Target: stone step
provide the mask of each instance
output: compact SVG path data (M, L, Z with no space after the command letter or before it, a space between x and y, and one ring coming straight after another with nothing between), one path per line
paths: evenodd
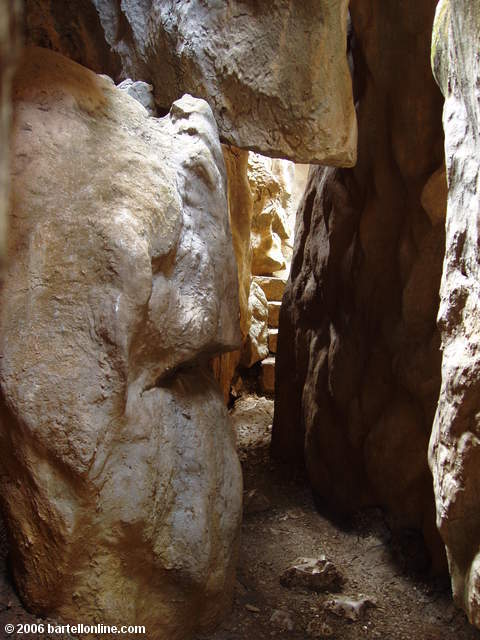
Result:
M275 386L275 356L271 356L261 361L261 383L262 389L264 393L273 394Z
M270 352L275 354L277 353L278 333L278 329L274 328L270 328L268 331L268 344L269 350Z
M272 328L278 328L279 322L279 315L281 306L281 302L277 301L268 301L268 326Z
M272 276L254 276L253 279L262 289L266 296L267 300L276 301L281 301L284 291L286 284L286 279L281 278Z

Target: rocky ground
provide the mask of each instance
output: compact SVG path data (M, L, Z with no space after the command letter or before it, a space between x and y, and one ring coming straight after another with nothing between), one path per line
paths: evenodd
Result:
M273 400L251 395L238 398L232 412L245 479L245 511L237 582L233 610L221 628L209 635L197 636L196 640L241 640L331 638L339 640L357 640L372 638L386 640L480 640L480 632L469 626L463 613L455 608L451 600L448 580L431 579L425 571L426 559L419 541L413 534L392 537L379 509L358 513L349 526L339 526L317 511L305 477L269 460ZM316 592L301 587L288 588L279 584L282 573L300 557L319 558L324 555L344 577L344 584L334 592ZM45 622L25 611L13 589L8 575L6 559L7 547L4 531L0 526L0 638L20 637L4 634L5 624ZM25 638L66 640L69 636L30 633L19 636Z
M455 608L451 599L448 580L428 578L427 559L420 541L412 532L393 537L385 523L382 513L375 509L359 513L348 526L339 526L317 511L305 478L270 460L269 455L273 401L253 396L238 398L232 413L236 429L245 482L245 509L238 575L233 611L221 628L210 635L198 636L196 640L261 640L274 637L291 639L328 638L355 640L374 638L386 640L479 640L480 633L469 625L463 613ZM337 593L318 593L300 588L291 589L280 585L280 575L300 557L318 558L324 554L343 575L346 582Z

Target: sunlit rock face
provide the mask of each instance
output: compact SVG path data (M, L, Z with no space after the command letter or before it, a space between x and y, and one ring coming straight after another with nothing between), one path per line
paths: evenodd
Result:
M20 47L20 27L21 3L16 0L11 0L7 3L3 1L0 6L0 145L1 149L0 158L0 262L4 259L6 237L9 184L9 145L11 114L11 82Z
M250 325L248 334L242 352L242 364L248 368L267 357L269 353L268 340L268 302L264 292L258 284L253 280L251 284L249 300L249 307Z
M436 2L352 1L354 81L359 121L358 165L352 170L320 168L313 172L297 218L291 276L283 299L277 356L276 399L273 433L273 454L305 461L315 491L330 507L348 513L363 505L381 505L388 511L393 526L420 528L440 566L443 552L435 527L432 481L427 462L427 448L440 387L440 336L435 324L444 247L445 188L442 184L443 145L441 122L441 95L433 79L429 63L430 38Z
M241 508L241 474L222 398L204 363L211 355L240 346L237 276L227 212L225 165L214 119L207 103L187 95L175 102L166 118L152 119L141 105L109 81L55 53L31 48L20 64L15 83L11 222L7 271L3 285L0 323L2 404L0 430L1 496L11 543L13 576L22 598L30 609L72 621L146 625L149 639L185 637L216 622L229 609Z
M430 445L429 457L434 479L437 513L437 523L446 546L455 601L466 610L471 622L480 627L480 425L480 278L479 255L480 185L480 107L478 99L478 88L480 84L480 3L466 0L451 2L443 0L438 4L432 42L432 62L435 75L445 97L443 119L445 134L445 151L449 189L446 228L446 251L440 295L439 325L441 330L443 358L441 392Z
M248 175L253 201L252 231L251 235L252 257L252 273L256 275L271 275L275 272L285 269L286 265L285 257L282 251L282 240L288 239L289 233L284 200L286 196L285 185L272 170L272 160L256 154L250 154L248 169Z
M74 14L66 3L43 0L26 0L29 42L53 48L98 71L153 83L158 106L165 108L186 92L205 99L211 106L223 140L238 147L255 150L263 154L288 158L301 162L319 162L341 166L353 166L356 153L356 125L346 53L347 0L319 0L252 2L237 0L206 2L202 0L124 0L82 0Z

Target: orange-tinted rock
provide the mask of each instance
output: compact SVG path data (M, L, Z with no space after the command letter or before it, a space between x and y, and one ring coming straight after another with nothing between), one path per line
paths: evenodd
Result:
M1 150L0 157L0 261L4 259L7 225L7 217L9 190L9 154L11 115L11 83L20 47L20 9L21 5L19 0L11 0L7 3L3 2L0 7L0 146Z
M36 48L25 53L15 80L11 217L8 263L1 292L0 339L1 348L0 493L10 541L13 577L23 601L34 613L58 616L70 622L145 625L152 640L186 637L217 622L227 612L232 595L242 496L241 473L227 414L216 384L203 363L210 355L240 346L237 275L228 220L225 165L214 117L206 102L187 96L175 102L166 118L156 119L112 82L51 51Z
M442 377L439 401L430 443L429 460L433 475L438 527L446 547L455 602L465 610L471 622L480 628L480 440L479 435L480 401L480 252L479 238L480 218L480 111L478 89L480 85L480 2L467 0L443 0L438 3L432 42L432 60L434 72L445 98L443 118L445 134L445 156L448 179L448 204L446 216L446 251L440 297L439 323L442 341Z
M45 0L26 0L28 36L33 43L54 48L97 71L148 82L154 86L157 103L165 109L185 92L205 99L212 107L222 139L238 147L248 148L267 155L292 158L299 162L326 162L341 166L353 166L356 152L356 123L346 53L348 0L313 0L246 3L241 0L207 3L202 0L158 0L119 3L115 0L78 0L73 11L68 3Z

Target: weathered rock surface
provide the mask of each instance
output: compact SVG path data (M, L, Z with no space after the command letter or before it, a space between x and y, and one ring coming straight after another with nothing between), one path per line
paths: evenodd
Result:
M2 2L0 6L0 145L1 149L0 158L0 260L3 260L5 251L9 186L9 154L11 111L11 87L12 77L17 60L19 50L20 12L20 4L19 0L14 0L8 3Z
M288 568L283 573L280 578L281 585L292 589L297 587L314 591L335 591L340 588L344 580L342 575L331 561L327 560L325 556L321 556L318 558L299 558Z
M278 328L279 323L279 319L281 307L281 302L277 301L268 301L268 323L270 327L274 328Z
M243 342L241 352L223 354L214 359L212 365L215 377L219 381L226 403L230 398L230 390L239 364L248 367L267 357L269 352L267 322L268 317L267 300L280 301L285 287L286 277L254 276L252 281L252 270L269 273L288 267L291 260L291 239L295 214L299 199L299 191L305 182L308 169L306 165L297 166L288 160L267 158L260 155L224 145L223 149L227 168L229 213L239 280L240 320ZM273 392L273 370L268 366L268 385L269 393ZM276 327L280 303L270 310Z
M216 352L239 346L237 278L227 214L225 166L213 116L206 102L185 96L174 104L165 119L150 118L144 108L111 82L48 50L33 49L22 59L14 90L15 111L9 263L2 294L0 325L1 365L0 492L11 543L13 576L22 598L32 610L76 621L147 625L149 639L186 637L197 628L207 628L227 611L234 578L235 552L242 500L241 474L222 398L202 361Z
M274 628L282 632L290 632L294 630L295 626L292 616L289 612L281 609L275 609L270 618L270 622Z
M105 0L81 0L73 13L68 4L46 0L27 0L28 32L31 42L53 48L94 69L117 77L120 69L123 76L154 84L157 103L165 109L185 92L206 99L212 107L222 137L232 145L303 162L319 162L352 167L356 151L356 126L346 54L347 0L308 0L292 3L287 0L259 3L247 3L242 0L206 3L201 0L154 0L149 2Z
M283 199L286 195L281 182L272 170L270 159L256 154L249 154L248 175L253 201L253 211L251 235L252 257L252 273L256 275L267 276L285 268L286 264L282 249L282 239L287 239L289 235Z
M228 203L230 224L238 274L240 311L240 326L243 339L248 335L250 323L249 299L250 295L252 264L252 251L250 241L253 212L253 203L248 176L248 151L222 145L228 180Z
M261 277L277 275L287 278L292 257L293 235L296 211L306 185L308 170L308 165L296 165L288 160L268 158L255 153L249 153L248 176L253 202L253 212L251 228L252 262L252 273Z
M143 106L151 116L157 116L157 110L155 100L153 94L153 86L141 81L134 81L130 79L127 79L118 84L118 88L126 92Z
M345 596L341 596L331 599L324 603L324 609L331 612L340 617L343 617L352 621L353 622L363 617L368 609L376 606L375 602L372 598L366 597L361 597L357 599Z
M273 301L281 301L285 290L286 283L286 279L280 278L278 277L254 276L253 280L261 287L265 294L268 300Z
M455 602L464 608L473 624L480 627L480 451L479 428L480 402L479 390L480 380L480 267L478 233L480 217L480 109L478 94L480 79L480 2L464 0L453 2L442 0L437 8L432 47L432 61L435 75L445 97L443 120L445 132L445 153L449 188L446 224L446 251L441 288L439 319L443 350L441 391L430 444L429 459L434 478L438 527L446 546Z
M278 329L274 328L270 328L268 332L268 343L269 351L274 354L276 354L277 350L278 340Z
M382 505L389 512L393 526L421 528L438 563L443 553L435 528L432 483L427 462L427 448L440 387L440 342L436 319L444 246L443 224L434 224L420 202L424 189L443 163L441 116L442 101L428 65L432 23L436 2L379 0L369 3L354 0L350 5L355 36L353 51L355 92L358 105L359 133L358 165L352 170L318 168L313 172L297 219L291 276L283 298L276 366L276 399L272 449L276 456L305 462L315 491L329 506L346 513L368 504Z
M268 343L268 306L267 299L263 290L255 281L252 281L250 290L249 307L250 327L242 352L242 364L248 368L267 357L269 352Z
M248 336L252 322L250 300L252 253L250 241L253 206L252 196L248 179L248 151L222 145L227 174L229 217L238 276L238 291L240 307L240 327L242 338L242 347L236 351L219 355L212 361L212 366L215 377L221 387L225 402L229 401L232 381L245 349L249 340Z
M274 393L275 387L275 357L271 356L264 359L261 363L261 368L260 379L262 391L266 394L271 395Z
M117 53L112 51L106 40L101 21L96 8L96 0L75 0L75 11L69 2L46 0L24 0L25 32L25 40L27 45L35 45L53 50L62 53L71 59L99 73L105 73L118 81L127 78L129 74L122 74L121 61ZM142 76L134 79L145 80Z

